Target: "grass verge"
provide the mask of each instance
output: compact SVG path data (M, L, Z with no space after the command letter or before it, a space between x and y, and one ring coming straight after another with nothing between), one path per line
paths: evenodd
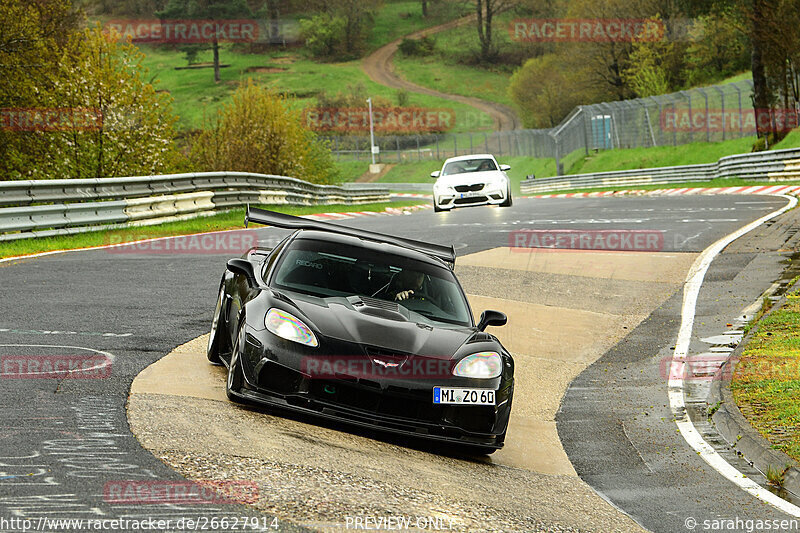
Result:
M93 247L145 239L243 228L245 208L238 208L230 211L184 221L166 223L157 225L95 231L77 235L29 239L7 242L0 242L0 258L20 256L51 251ZM277 205L258 206L267 209L293 215L303 215L326 212L369 211L380 212L389 207L401 207L419 204L420 201L411 201L354 205L295 206Z
M257 82L293 96L292 105L299 109L317 106L317 97L323 90L330 94L347 93L350 86L363 85L371 97L383 97L394 103L398 102L398 91L373 82L361 69L360 61L333 63L314 62L297 52L275 51L262 54L239 53L232 45L222 45L220 54L221 62L230 66L221 69L221 83L214 83L213 70L209 68L175 70L188 64L180 51L142 45L141 49L145 55L143 63L152 78L158 80L157 89L169 92L174 99L173 107L179 118L178 127L187 130L198 129L214 118L218 109L227 102L242 81L251 78ZM452 110L458 119L452 132L474 131L476 123L492 125L491 118L467 105L431 96L409 93L407 106ZM197 56L200 62L211 62L211 51L206 51Z
M788 293L784 305L761 320L743 351L731 384L734 399L749 422L771 443L773 448L780 450L796 460L800 460L800 288Z

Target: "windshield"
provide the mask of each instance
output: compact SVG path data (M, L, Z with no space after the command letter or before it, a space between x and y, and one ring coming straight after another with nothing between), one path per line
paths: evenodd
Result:
M498 170L494 160L487 158L480 158L476 159L473 159L454 161L447 163L444 167L442 175L449 175L473 172L489 171Z
M323 298L358 296L366 299L367 304L371 298L395 302L409 311L413 320L421 322L434 322L471 326L470 315L466 300L452 272L448 269L393 254L383 254L361 248L307 239L299 239L294 242L281 258L272 280L272 286Z

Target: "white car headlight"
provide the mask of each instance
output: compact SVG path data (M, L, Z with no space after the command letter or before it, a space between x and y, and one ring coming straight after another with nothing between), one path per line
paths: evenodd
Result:
M300 320L291 314L285 311L275 308L271 308L265 316L265 325L267 330L279 337L288 340L313 347L318 347L318 342L312 330Z
M453 370L453 374L460 377L481 378L489 379L500 376L502 372L502 358L497 352L482 352L467 356L460 361Z

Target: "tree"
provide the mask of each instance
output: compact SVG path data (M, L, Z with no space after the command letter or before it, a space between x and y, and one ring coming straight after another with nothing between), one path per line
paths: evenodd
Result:
M221 22L241 18L252 17L252 12L248 6L246 0L170 0L165 9L156 13L161 20L209 20ZM199 45L190 45L183 47L189 58L201 50L211 49L213 53L214 81L218 83L221 81L219 51L219 34L215 30L210 43Z
M517 5L516 0L475 0L475 8L478 34L480 45L480 57L482 61L488 62L495 58L497 51L493 39L493 21L495 16Z
M690 42L686 50L684 67L686 71L685 77L689 85L696 85L727 77L747 69L750 64L749 47L746 30L732 11L726 11L706 14L698 16L690 34Z
M224 170L271 174L293 177L319 183L332 182L337 175L330 150L315 135L303 125L300 113L290 108L290 104L284 96L256 85L252 80L248 80L235 93L230 104L226 104L219 112L213 125L205 130L193 141L192 160L196 171L219 171Z
M740 31L747 36L750 52L750 66L753 82L753 106L758 118L769 114L770 121L756 120L757 136L766 144L773 143L785 134L786 130L775 113L776 105L780 104L786 109L780 115L790 114L797 121L796 107L800 96L797 89L800 84L796 67L800 62L800 17L796 0L711 0L703 5L702 14L731 13L741 22Z
M676 85L671 77L669 66L670 60L675 60L674 53L675 47L674 43L667 39L649 40L634 43L628 59L629 65L622 71L622 78L626 85L634 92L637 97L645 97L668 93L672 87ZM647 22L659 27L661 23L660 16L650 18ZM675 68L672 72L679 72L681 68Z
M59 61L54 92L50 100L52 107L71 109L79 116L83 113L98 119L87 128L77 123L76 127L49 133L50 157L36 165L38 172L45 176L84 178L155 174L172 168L178 157L173 146L175 117L171 109L171 97L164 93L157 93L155 87L146 81L147 71L142 65L144 55L133 45L120 42L117 35L110 35L97 27L74 34Z
M335 37L339 42L335 53L330 57L345 58L353 58L359 56L365 50L365 44L370 32L375 13L381 4L380 0L366 2L362 0L311 0L311 6L313 10L318 11L327 26L339 26L338 20L344 22ZM312 28L306 24L306 35Z
M50 94L53 89L52 71L70 35L81 24L81 19L68 0L0 0L0 110L6 115L16 109L42 107L44 95ZM38 156L44 157L46 148L40 136L27 134L0 126L0 171L5 179L15 176L18 169L22 168L23 162ZM1 123L6 117L0 116Z
M571 72L575 72L568 57L551 54L530 59L512 75L509 86L509 94L521 111L523 121L526 126L534 128L549 128L558 125L565 116L576 106L587 102L591 95L580 89L580 85Z

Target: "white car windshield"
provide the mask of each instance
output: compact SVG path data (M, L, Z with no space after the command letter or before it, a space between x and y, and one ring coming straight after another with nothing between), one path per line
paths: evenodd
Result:
M499 170L492 159L484 158L479 158L477 159L472 159L453 161L446 164L442 172L442 175L450 175L473 172L490 171Z

